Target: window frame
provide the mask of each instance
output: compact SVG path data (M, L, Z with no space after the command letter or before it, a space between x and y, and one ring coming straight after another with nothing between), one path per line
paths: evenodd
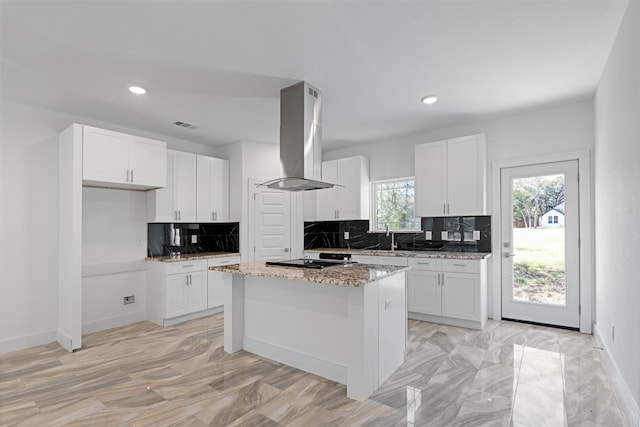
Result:
M377 229L376 200L376 193L375 188L376 184L380 184L405 181L414 181L414 214L415 212L415 176L409 176L407 177L402 177L370 181L370 219L371 217L370 223L369 232L374 233L383 233L387 231L384 229ZM407 233L418 233L422 232L421 228L413 229L394 229L390 228L389 231ZM418 219L422 217L414 217Z

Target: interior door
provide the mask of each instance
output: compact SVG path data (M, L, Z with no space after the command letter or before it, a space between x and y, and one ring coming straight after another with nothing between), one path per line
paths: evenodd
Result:
M575 160L501 169L502 251L501 255L502 273L502 317L507 318L577 328L580 320L579 297L579 233L578 166ZM548 221L550 211L561 212L565 223Z
M254 187L253 208L254 237L254 261L291 259L291 192L275 190L264 187Z

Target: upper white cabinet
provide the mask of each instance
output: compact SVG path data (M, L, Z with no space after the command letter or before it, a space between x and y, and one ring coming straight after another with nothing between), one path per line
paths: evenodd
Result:
M167 152L166 143L145 138L83 125L83 185L128 189L145 190L165 187L167 179L166 170L166 160Z
M486 215L486 143L485 136L483 134L418 145L415 148L415 197L416 215L424 217L433 216L451 216Z
M188 153L172 150L167 150L167 160L166 164L167 184L165 188L147 193L147 221L152 222L196 222L196 154Z
M229 161L227 160L197 155L196 203L196 218L198 223L209 222L225 222L229 221Z
M345 220L368 219L369 215L369 174L368 159L362 156L356 156L347 158L322 162L322 180L326 182L335 183L339 185L331 189L316 190L316 220Z

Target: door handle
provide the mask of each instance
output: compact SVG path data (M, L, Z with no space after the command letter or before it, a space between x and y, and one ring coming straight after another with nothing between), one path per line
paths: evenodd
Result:
M514 257L517 255L514 253L504 252L503 255L504 258Z

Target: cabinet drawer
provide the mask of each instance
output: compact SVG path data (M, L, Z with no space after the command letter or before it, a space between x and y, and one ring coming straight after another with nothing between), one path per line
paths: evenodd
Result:
M189 261L169 263L166 268L166 274L171 275L171 274L188 273L207 269L207 260L192 260L194 261Z
M236 264L240 263L240 257L238 256L229 256L231 257L226 257L214 258L208 259L208 267L210 267L231 264Z
M478 261L470 260L456 260L446 259L442 261L442 270L446 272L476 273L480 273L480 266Z
M442 261L444 260L432 258L409 258L408 263L409 267L413 269L425 270L440 271L442 268Z

